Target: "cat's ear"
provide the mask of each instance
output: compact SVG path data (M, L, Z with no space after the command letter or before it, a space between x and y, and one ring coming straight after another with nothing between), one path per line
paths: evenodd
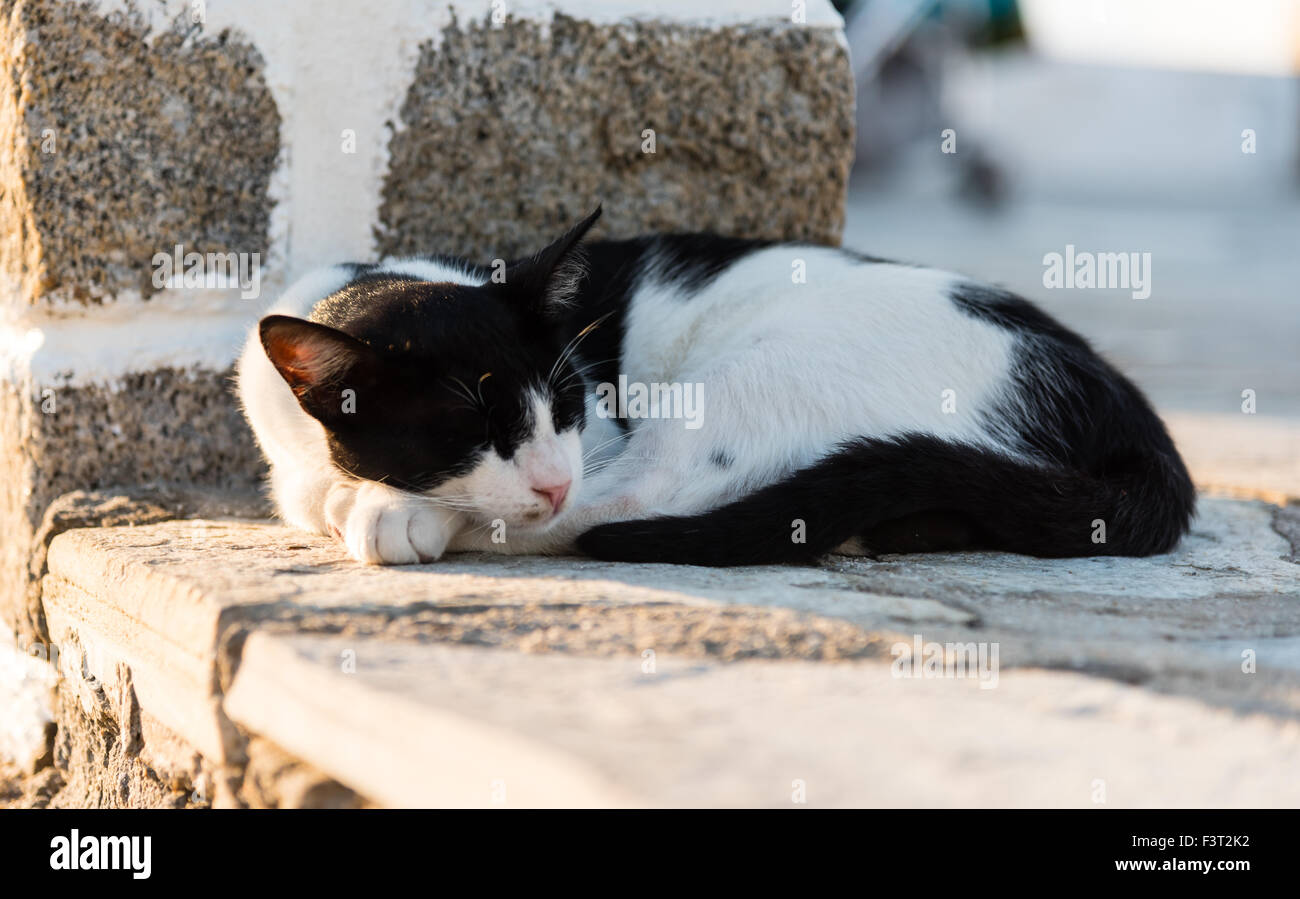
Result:
M577 290L586 272L586 262L580 242L601 215L603 209L599 204L594 211L555 241L533 256L512 263L506 270L503 288L509 299L529 312L545 318L557 318L574 304Z
M379 363L374 351L360 341L334 328L300 319L282 315L269 315L259 322L259 335L268 358L298 399L305 412L329 426L341 423L349 409L345 392L349 387L355 391L373 384Z

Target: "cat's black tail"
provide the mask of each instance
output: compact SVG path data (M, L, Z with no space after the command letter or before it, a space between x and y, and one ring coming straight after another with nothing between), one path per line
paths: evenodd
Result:
M741 500L700 515L629 521L598 526L578 538L579 549L599 559L721 566L810 562L854 538L880 553L982 547L1046 557L1105 555L1142 556L1169 551L1186 531L1194 506L1194 488L1175 450L1145 449L1107 459L1103 472L1094 475L1023 461L999 452L923 435L909 435L888 440L864 439L851 442L823 460Z

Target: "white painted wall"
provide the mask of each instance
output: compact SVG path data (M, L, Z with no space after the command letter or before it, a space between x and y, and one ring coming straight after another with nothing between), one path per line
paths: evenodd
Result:
M272 267L292 278L317 266L373 257L372 233L388 163L389 123L400 127L399 110L412 81L420 47L427 41L436 41L455 16L459 22L484 21L495 15L548 23L556 12L604 24L635 19L684 22L699 26L791 21L796 2L802 3L808 26L842 28L842 21L828 0L566 0L386 0L380 3L358 3L353 0L210 0L206 4L206 33L230 28L241 32L259 48L266 60L266 77L281 113L284 155L273 185L277 208L272 220ZM167 18L191 10L192 0L169 0L151 15L159 28ZM356 153L342 152L344 130L355 132Z
M247 326L292 278L310 269L340 261L372 259L375 254L373 235L388 158L388 144L413 75L421 44L438 39L455 14L459 22L485 21L495 13L548 24L556 13L603 23L637 20L676 21L699 27L788 22L799 8L810 27L840 29L843 23L828 0L489 0L388 0L368 4L351 0L162 0L140 5L152 28L161 31L179 15L203 14L206 35L232 28L256 45L266 61L265 76L280 113L282 154L270 188L276 204L271 221L269 251L262 260L262 297L243 300L238 291L168 289L147 302L125 293L104 307L14 311L13 303L0 321L0 378L70 385L110 382L126 372L189 364L219 369L233 362ZM344 130L355 133L355 153L343 153ZM125 0L100 0L103 12L123 9Z

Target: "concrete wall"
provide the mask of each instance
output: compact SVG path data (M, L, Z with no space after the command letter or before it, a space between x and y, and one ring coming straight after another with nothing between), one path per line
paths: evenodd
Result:
M417 0L381 4L178 0L138 5L114 0L0 0L0 273L0 654L48 642L37 586L52 525L41 526L53 502L68 491L155 482L251 490L260 474L259 458L231 394L229 375L242 335L288 280L312 267L342 260L432 251L504 258L539 246L600 199L606 211L601 234L622 236L656 228L839 242L852 144L852 82L839 17L825 0L796 8L784 0L727 3ZM200 279L156 278L159 258L203 256ZM0 665L0 711L26 686ZM214 273L210 253L246 266ZM0 736L0 755L21 753Z

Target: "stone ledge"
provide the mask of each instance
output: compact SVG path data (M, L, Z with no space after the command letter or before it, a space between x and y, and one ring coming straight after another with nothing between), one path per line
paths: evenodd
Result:
M193 486L156 482L125 487L72 491L61 496L47 507L35 533L27 574L34 588L28 592L29 602L24 630L43 641L48 637L40 603L40 580L46 575L49 543L60 534L73 529L133 527L173 520L219 516L249 519L260 518L270 511L261 494L251 490L197 489Z
M201 759L169 776L223 804L249 804L250 745L270 746L294 763L259 769L297 771L291 802L314 804L463 805L507 805L784 805L796 779L819 794L812 804L1088 805L1092 778L1108 781L1113 805L1295 804L1288 767L1300 742L1300 574L1274 522L1292 514L1255 501L1205 500L1194 532L1175 555L1143 560L1039 560L992 553L831 560L819 567L716 570L558 559L458 556L430 566L379 568L356 565L333 542L257 521L203 520L69 531L51 541L42 601L53 643L77 646L79 669L130 689L140 710ZM982 690L974 680L891 678L891 646L924 642L996 643L1001 664L996 688ZM1255 653L1256 673L1242 673L1244 650ZM59 693L83 690L66 670ZM1232 755L1251 745L1251 766Z
M188 517L221 515L251 518L266 514L265 501L257 492L203 489L157 482L95 491L73 491L51 502L36 530L21 537L9 531L5 557L17 561L27 549L26 570L11 572L0 583L16 579L12 590L20 601L13 610L6 609L0 620L8 624L10 614L15 616L16 641L11 645L0 631L0 734L0 758L29 773L48 764L53 734L52 707L56 673L41 594L41 583L47 571L48 546L55 536L71 529L98 527L128 527Z

